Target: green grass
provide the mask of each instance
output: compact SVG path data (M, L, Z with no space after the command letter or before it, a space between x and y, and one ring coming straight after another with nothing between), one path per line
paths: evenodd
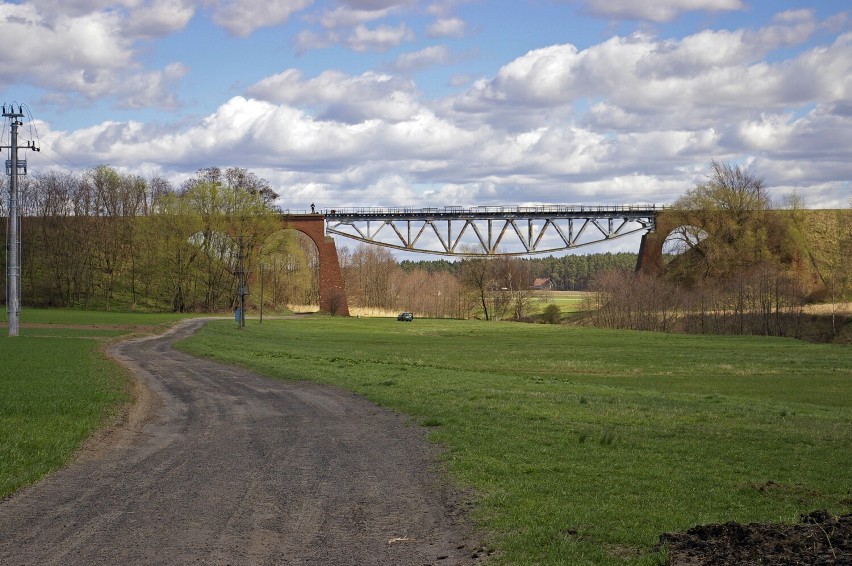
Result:
M579 308L584 299L590 297L593 293L585 291L549 291L544 294L545 299L538 301L544 304L556 304L565 309L573 309L575 310Z
M671 335L536 325L427 320L405 325L385 319L314 318L249 324L242 332L227 323L214 323L180 347L224 361L242 364L274 377L334 384L356 391L379 404L407 414L428 427L432 439L447 447L445 462L458 484L474 488L478 503L474 517L488 535L500 563L509 564L656 564L664 555L655 548L660 534L710 522L795 521L798 514L823 507L835 513L852 511L852 351L847 347L811 344L781 339Z
M549 291L540 296L534 298L531 304L530 313L533 316L542 314L547 306L553 304L559 307L561 318L569 318L574 315L582 313L584 305L584 300L593 294L585 291Z
M8 337L6 328L0 328L0 453L0 499L63 466L86 438L130 399L127 389L128 379L123 369L106 358L101 350L102 340L134 332L158 329L181 317L171 314L96 312L56 309L23 309L18 337Z
M75 325L120 326L125 327L133 325L142 326L154 326L165 325L189 316L185 314L171 313L126 312L108 311L88 311L73 309L41 309L23 308L19 316L19 323L22 327L27 324ZM5 322L8 318L4 307L1 320Z
M55 338L21 336L0 338L0 357L3 369L0 373L0 497L4 497L20 487L36 481L48 473L61 467L86 438L129 397L126 391L126 376L100 354L98 341L75 338Z

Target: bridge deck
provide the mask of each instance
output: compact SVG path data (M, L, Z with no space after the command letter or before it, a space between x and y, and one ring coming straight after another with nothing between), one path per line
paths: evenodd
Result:
M652 217L667 207L644 204L639 205L561 205L517 206L489 206L459 207L451 206L430 208L398 207L360 207L329 209L324 209L319 213L330 220L362 221L373 220L419 220L442 219L450 220L489 219L604 218L623 218Z

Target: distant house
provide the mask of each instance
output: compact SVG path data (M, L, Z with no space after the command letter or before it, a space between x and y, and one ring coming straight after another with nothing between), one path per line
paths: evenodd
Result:
M536 278L531 286L531 289L536 290L553 290L553 285L550 278Z

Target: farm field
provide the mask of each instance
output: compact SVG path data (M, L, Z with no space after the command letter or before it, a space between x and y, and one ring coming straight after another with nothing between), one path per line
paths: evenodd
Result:
M852 510L852 355L848 347L810 344L785 339L675 335L611 331L560 326L417 319L414 324L399 324L395 320L314 317L251 324L240 332L231 324L214 322L181 347L218 360L241 364L273 377L329 383L355 391L429 428L432 440L446 447L444 463L458 484L475 492L475 517L498 564L658 564L666 552L657 547L660 534L709 523L770 521L796 523L800 514L822 508L836 515Z
M101 350L103 340L135 332L149 332L181 317L170 314L136 314L53 309L24 309L21 314L22 323L19 337L8 338L5 327L0 328L0 465L0 499L23 486L34 482L65 464L85 439L130 400L128 377L120 367L106 358Z
M536 310L540 312L545 307L550 304L555 304L560 307L561 313L567 313L576 312L582 309L583 301L594 294L586 291L546 291L543 297L535 299Z

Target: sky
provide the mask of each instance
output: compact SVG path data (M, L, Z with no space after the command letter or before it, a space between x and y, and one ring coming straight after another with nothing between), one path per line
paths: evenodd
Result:
M315 0L0 0L0 102L24 106L27 117L19 141L34 140L42 152L24 152L31 173L53 169L80 173L101 164L129 173L165 177L177 187L202 167L243 167L268 180L285 210L380 206L422 207L556 204L669 204L707 176L710 159L748 167L765 181L777 205L795 191L808 208L847 208L852 198L852 7L847 0ZM9 144L9 122L4 122L2 144Z

